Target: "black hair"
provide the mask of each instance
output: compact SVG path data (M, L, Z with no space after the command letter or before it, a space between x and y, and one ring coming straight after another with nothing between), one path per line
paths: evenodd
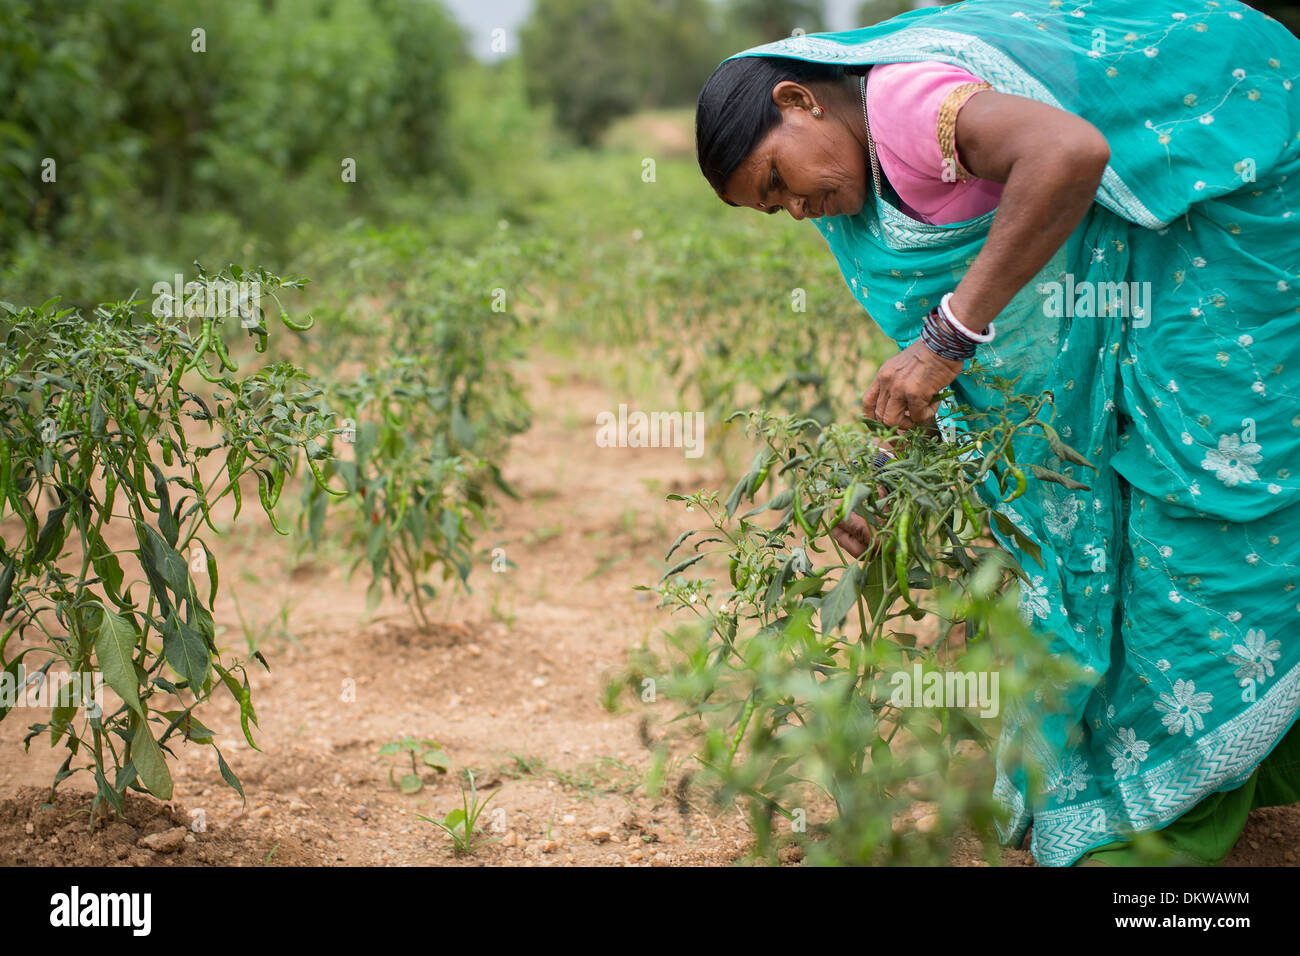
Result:
M717 67L705 84L698 98L696 114L696 141L698 161L703 175L720 197L725 191L725 184L763 138L781 119L781 111L773 101L772 90L779 83L786 80L805 84L812 82L833 82L862 70L854 67L810 62L782 57L742 56L727 60ZM731 206L740 205L723 197Z

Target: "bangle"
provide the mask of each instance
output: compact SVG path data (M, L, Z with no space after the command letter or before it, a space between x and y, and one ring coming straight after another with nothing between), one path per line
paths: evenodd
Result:
M935 306L927 315L920 337L921 341L934 353L949 360L962 362L974 356L976 348L975 343L956 332L942 316L939 307Z
M959 322L951 310L949 303L953 293L947 293L941 299L938 307L941 314L953 328L972 342L985 343L992 341L995 334L994 324L990 323L982 333L975 332Z

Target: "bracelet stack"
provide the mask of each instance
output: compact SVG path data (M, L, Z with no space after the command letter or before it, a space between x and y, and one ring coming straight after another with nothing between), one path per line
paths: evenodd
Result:
M974 356L977 344L992 342L996 330L992 323L981 333L974 332L959 322L952 313L948 305L952 293L945 294L939 304L927 315L920 338L936 355L956 361L963 361Z

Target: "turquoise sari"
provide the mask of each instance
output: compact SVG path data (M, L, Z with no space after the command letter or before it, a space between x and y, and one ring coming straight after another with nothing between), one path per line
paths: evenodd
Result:
M1099 467L1097 473L1062 462L1040 440L1016 445L1017 461L1039 463L1089 484L1088 492L1033 480L1025 495L997 509L1041 548L1042 567L995 529L999 541L1028 571L1020 593L1020 615L1056 653L1078 662L1089 679L1065 688L1065 713L1034 713L1031 702L1004 711L995 794L1005 813L998 835L1017 846L1032 825L1032 853L1041 865L1070 865L1090 849L1167 825L1213 794L1241 787L1296 720L1300 694L1300 272L1300 43L1272 18L1236 2L968 0L956 6L918 10L867 29L793 37L739 53L851 65L930 60L958 64L1004 93L1026 97L1082 115L1107 136L1112 156L1090 212L1045 267L996 318L997 340L979 347L975 359L1025 392L1053 392L1060 434ZM855 297L901 350L916 340L929 307L955 286L982 246L995 213L951 225L927 225L878 200L855 215L815 220ZM1151 283L1150 310L1060 307L1060 289L1116 282ZM998 396L968 365L953 385L957 402L989 408Z

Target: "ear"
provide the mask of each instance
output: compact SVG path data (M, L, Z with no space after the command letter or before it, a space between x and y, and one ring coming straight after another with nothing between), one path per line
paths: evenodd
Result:
M783 111L790 109L797 109L810 110L816 103L815 97L807 87L794 81L784 80L775 85L772 92L773 101L777 107Z

